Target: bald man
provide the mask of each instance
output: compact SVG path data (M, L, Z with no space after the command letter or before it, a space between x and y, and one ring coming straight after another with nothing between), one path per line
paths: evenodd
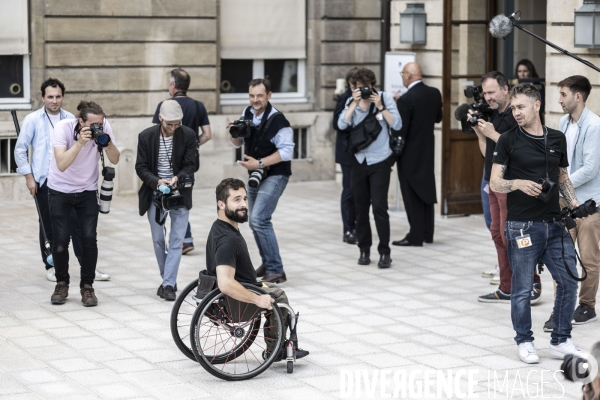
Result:
M442 121L442 105L441 94L438 89L429 87L422 82L422 69L418 63L413 62L405 65L401 73L404 86L408 88L407 92L398 99L397 104L403 123L399 135L403 137L405 144L402 154L398 157L397 168L403 200L409 223L410 229L404 239L391 242L397 246L421 246L425 243L432 243L434 231L434 205L437 201L434 170L434 124Z

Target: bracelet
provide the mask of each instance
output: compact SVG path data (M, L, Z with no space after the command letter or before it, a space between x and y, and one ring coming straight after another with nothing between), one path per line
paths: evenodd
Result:
M384 112L382 111L386 110L385 104L384 106L383 104L381 109L377 109L381 112Z

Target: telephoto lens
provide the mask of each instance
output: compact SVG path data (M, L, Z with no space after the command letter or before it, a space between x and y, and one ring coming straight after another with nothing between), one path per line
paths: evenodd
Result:
M100 213L107 214L110 212L110 203L112 199L112 195L114 184L113 180L115 176L115 172L114 168L110 167L103 167L102 174L104 178L101 187L99 199L99 209Z

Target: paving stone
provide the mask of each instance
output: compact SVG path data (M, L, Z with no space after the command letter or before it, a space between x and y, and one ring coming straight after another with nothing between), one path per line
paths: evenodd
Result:
M276 363L258 377L244 382L225 382L209 374L198 363L187 358L174 346L169 329L172 304L155 296L160 277L152 249L148 221L137 214L137 196L114 196L110 214L100 216L98 231L100 254L97 267L111 275L111 281L95 283L100 303L97 308L82 308L75 284L68 302L61 306L50 305L49 298L54 286L40 271L39 254L30 250L37 245L38 224L33 202L2 202L1 207L13 217L9 228L0 218L0 252L19 255L10 261L0 260L4 280L0 284L0 400L59 398L63 400L108 399L248 399L265 398L314 400L340 398L340 371L376 370L415 371L439 369L443 372L476 369L481 377L474 392L487 399L487 372L526 374L542 368L555 371L561 362L548 353L549 334L541 334L541 328L553 308L550 274L541 274L544 286L542 301L531 310L540 363L535 366L524 365L517 357L510 316L510 306L478 303L477 296L493 290L488 279L480 278L481 272L496 265L495 248L481 216L443 219L436 215L436 241L421 248L393 248L394 265L387 270L357 265L358 250L340 241L339 184L330 182L293 182L288 185L273 218L288 279L283 285L293 308L301 314L298 330L300 347L312 353L294 364L294 374L287 374L285 362ZM195 189L191 220L196 250L182 258L178 282L181 287L197 278L198 270L204 268L206 235L215 216L213 189ZM573 328L573 341L587 351L597 340L597 322ZM390 212L392 238L403 237L408 227L404 212ZM255 265L261 259L247 224L240 226ZM564 398L580 398L580 387L560 381L565 389ZM562 396L559 384L545 385L545 395ZM14 225L21 227L22 236L14 238ZM79 278L77 268L70 268L74 281ZM461 388L466 388L466 379L460 379ZM531 380L539 385L539 377Z

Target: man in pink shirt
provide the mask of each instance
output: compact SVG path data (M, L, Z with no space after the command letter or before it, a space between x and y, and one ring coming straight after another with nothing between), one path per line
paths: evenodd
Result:
M70 231L70 216L72 209L76 211L79 223L79 232L82 245L80 290L83 306L97 306L97 300L93 288L98 252L96 234L98 218L98 189L99 161L103 149L112 164L118 164L120 154L114 143L114 135L101 107L93 102L81 101L77 108L79 115L77 119L64 119L56 124L52 137L54 151L52 155L48 177L49 203L54 240L53 247L53 254L57 284L51 298L52 304L64 304L68 296L69 280L69 255L68 250ZM94 124L109 137L98 136L93 138L91 126Z

